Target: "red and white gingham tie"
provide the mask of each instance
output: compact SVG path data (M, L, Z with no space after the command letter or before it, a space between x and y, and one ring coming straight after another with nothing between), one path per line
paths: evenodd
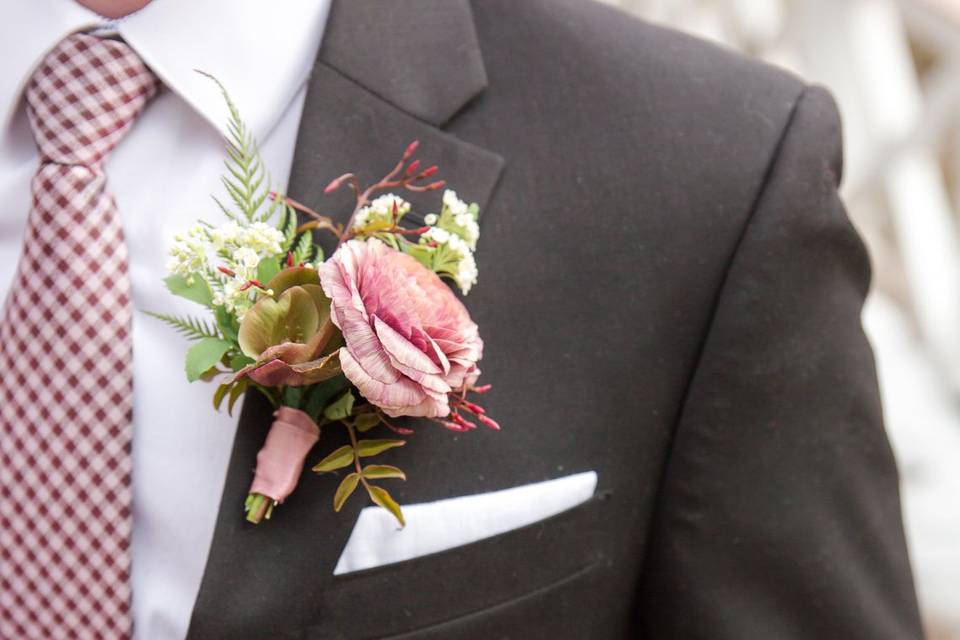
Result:
M127 44L78 33L66 38L44 59L26 87L27 111L42 162L32 182L33 200L17 274L12 283L0 323L0 591L0 639L126 638L132 633L130 572L132 381L131 300L126 247L115 204L107 189L102 164L157 89L156 78Z

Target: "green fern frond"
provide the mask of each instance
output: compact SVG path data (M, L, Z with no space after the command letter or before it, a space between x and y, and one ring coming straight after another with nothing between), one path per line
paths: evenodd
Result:
M259 222L267 222L271 219L276 215L277 211L280 207L280 203L279 199L275 199L271 198L267 207L260 215Z
M249 210L250 205L247 199L247 194L244 187L222 176L221 181L227 193L232 201L246 217Z
M223 338L214 324L204 320L188 316L176 316L145 311L144 313L161 321L170 326L188 340L198 340L206 338Z
M223 274L209 267L207 269L207 277L206 279L213 292L223 294L225 293Z
M234 167L233 163L226 160L224 160L224 165L227 170L239 184L241 182L246 178Z
M285 223L283 230L287 247L292 246L296 238L297 218L294 211L289 206L285 205L284 218Z
M256 140L240 116L239 110L220 81L210 74L197 70L197 72L212 80L218 86L225 100L230 116L227 128L226 148L227 156L225 163L227 172L222 178L222 182L231 201L235 206L234 210L217 199L218 205L230 219L249 222L261 221L266 222L275 213L275 208L269 207L267 211L261 211L269 196L271 187L269 175L262 161Z
M300 237L293 249L294 259L294 263L298 264L310 262L314 253L314 246L312 233L306 230Z
M210 195L221 210L227 217L227 218L232 220L236 220L236 214L232 211L219 199L215 196Z

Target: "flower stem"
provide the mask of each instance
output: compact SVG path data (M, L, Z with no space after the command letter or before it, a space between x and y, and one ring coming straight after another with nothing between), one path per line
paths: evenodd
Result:
M360 476L360 481L366 489L368 487L368 483L366 479L362 474L362 468L360 462L358 451L358 443L354 427L350 422L344 421L346 427L350 438L351 444L355 453L354 458L354 464L356 472Z
M252 493L247 496L245 507L246 513L246 520L254 524L258 524L265 519L269 520L276 502L270 498L262 494L256 493Z

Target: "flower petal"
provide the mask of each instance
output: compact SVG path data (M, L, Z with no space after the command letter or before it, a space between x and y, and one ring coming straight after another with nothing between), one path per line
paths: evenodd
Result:
M482 344L477 327L456 295L436 274L413 258L375 239L363 240L355 239L344 243L330 259L318 268L322 289L331 301L330 320L342 330L345 346L341 351L341 365L345 374L368 400L389 415L442 417L450 413L448 394L471 377L482 354Z
M340 353L341 366L344 374L359 390L362 395L373 404L384 409L388 414L394 417L405 415L416 415L411 413L407 413L407 409L420 407L428 397L419 385L406 377L399 377L397 381L391 384L385 384L378 381L368 374L356 359L352 356L347 348L341 348ZM421 415L434 415L434 413L422 413Z
M363 320L355 310L344 308L341 318L343 325L342 330L347 348L351 353L362 365L365 371L373 378L380 382L388 384L394 382L401 376L391 362L374 330Z
M375 332L388 355L394 360L405 366L427 374L437 374L441 372L440 367L430 359L428 355L418 349L392 327L377 316L373 316Z

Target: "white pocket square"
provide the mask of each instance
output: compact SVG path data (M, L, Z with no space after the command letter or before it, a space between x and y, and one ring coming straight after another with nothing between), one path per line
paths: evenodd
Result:
M596 492L597 472L591 471L493 492L446 499L428 503L403 505L406 527L400 529L392 516L382 508L370 506L362 510L334 570L334 576L406 560L464 545L526 526L572 508L589 500Z

